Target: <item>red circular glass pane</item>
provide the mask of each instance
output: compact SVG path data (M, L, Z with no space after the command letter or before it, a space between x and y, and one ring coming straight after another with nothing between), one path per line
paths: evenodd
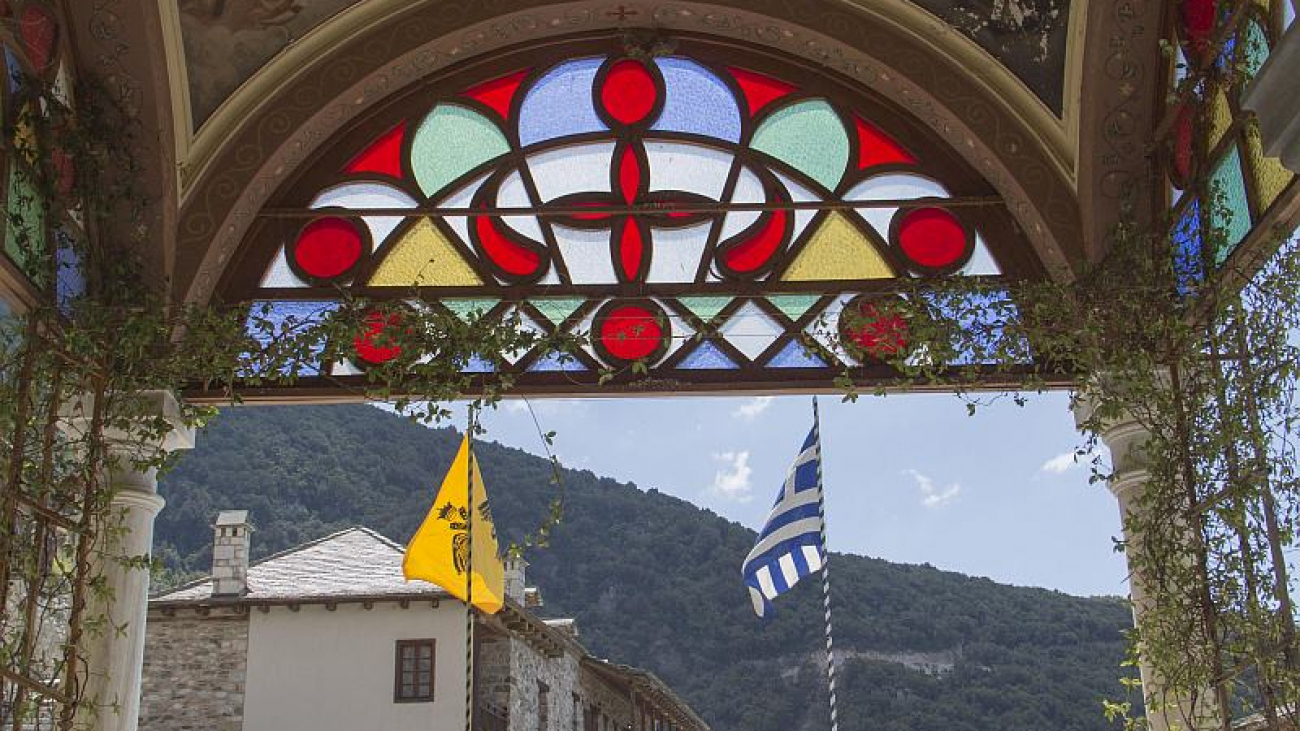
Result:
M877 359L885 359L905 351L909 335L908 325L897 309L891 308L881 302L857 299L843 309L838 322L842 339L850 350Z
M399 313L384 314L376 312L369 315L366 320L365 330L354 338L354 349L358 358L367 364L378 365L398 357L402 352L401 346L390 342L392 335L382 335L388 328L400 325L402 319Z
M661 348L665 333L655 311L639 305L621 305L607 311L599 324L598 337L605 350L613 357L625 361L633 361L649 357Z
M966 253L968 242L967 232L959 220L949 211L938 208L920 208L904 214L897 227L897 243L904 255L915 264L928 269L942 269L958 263Z
M1210 37L1214 29L1217 11L1217 0L1183 0L1180 10L1184 37L1188 44L1197 55L1203 55L1209 48Z
M347 272L359 262L364 251L365 243L361 233L352 221L338 217L325 217L311 222L301 231L292 251L293 261L302 272L313 278L324 280L332 279Z
M36 4L30 4L24 8L19 23L20 33L28 58L36 70L42 71L49 66L54 56L57 25L55 20L48 10Z
M599 92L599 100L604 111L613 119L624 125L632 125L642 121L649 115L656 105L658 93L653 77L643 64L637 61L625 59L614 63L605 76Z

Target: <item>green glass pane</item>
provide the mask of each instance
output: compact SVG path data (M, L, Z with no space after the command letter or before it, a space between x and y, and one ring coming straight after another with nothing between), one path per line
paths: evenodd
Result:
M788 317L792 320L797 320L819 301L820 297L816 295L775 295L766 298Z
M1217 243L1215 259L1217 265L1221 265L1249 232L1251 225L1247 196L1241 161L1237 149L1234 145L1215 166L1210 183L1214 203L1210 210L1210 223L1216 235L1213 240Z
M751 145L754 149L767 153L799 170L829 189L834 189L843 177L849 159L850 141L842 120L825 100L807 100L779 110L767 118L755 131Z
M499 301L495 299L458 299L454 300L442 300L441 304L452 312L458 317L467 322L472 322L491 310Z
M554 324L558 325L562 323L588 300L582 298L562 298L558 299L546 299L532 300L531 304L543 315Z
M707 323L714 319L732 300L728 297L684 297L677 300L699 318L702 322Z
M45 204L27 176L15 166L10 169L5 227L5 253L38 285L43 279L40 264L45 247Z
M505 136L491 120L474 110L454 104L440 104L431 111L421 124L412 141L411 152L411 164L417 183L426 195L433 196L462 175L478 166L507 152L509 147Z

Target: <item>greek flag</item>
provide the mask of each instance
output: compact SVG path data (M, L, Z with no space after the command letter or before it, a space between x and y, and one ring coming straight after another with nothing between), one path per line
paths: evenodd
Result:
M772 609L771 600L790 589L802 578L817 571L824 565L825 551L820 445L817 421L814 425L789 471L772 511L755 545L742 564L742 576L749 589L755 612L762 618Z

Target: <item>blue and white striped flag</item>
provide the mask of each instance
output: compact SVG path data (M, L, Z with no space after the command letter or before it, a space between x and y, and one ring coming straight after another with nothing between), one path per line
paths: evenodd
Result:
M820 444L818 426L815 422L789 472L772 510L756 544L743 563L742 576L749 589L755 612L762 618L772 609L771 601L794 586L800 579L820 570L825 560L824 518L823 512Z

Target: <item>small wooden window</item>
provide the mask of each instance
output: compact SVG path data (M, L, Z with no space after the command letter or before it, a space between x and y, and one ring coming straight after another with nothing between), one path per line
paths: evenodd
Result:
M548 731L549 727L549 686L544 682L538 680L538 731Z
M412 702L432 702L434 698L434 664L436 641L432 639L418 639L416 640L398 640L396 644L394 701L399 703Z

